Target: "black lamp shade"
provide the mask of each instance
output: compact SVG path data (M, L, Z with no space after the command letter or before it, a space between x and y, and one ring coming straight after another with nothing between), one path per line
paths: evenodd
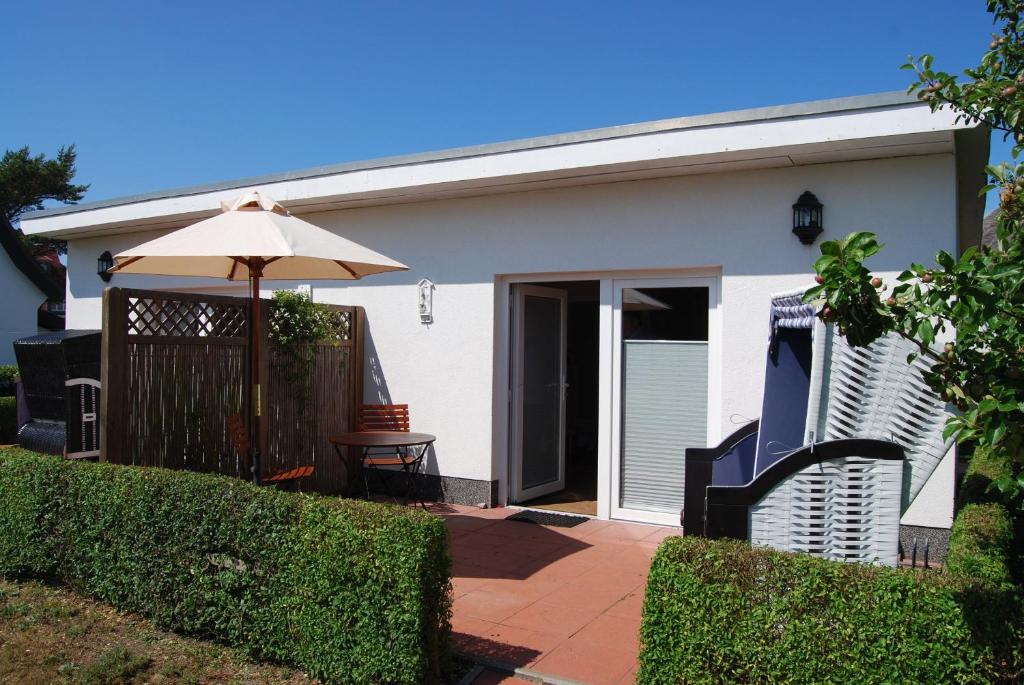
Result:
M823 206L811 191L805 191L793 206L793 232L803 244L808 245L813 244L817 238L823 231Z
M97 261L97 273L103 281L108 282L112 279L112 275L108 270L114 266L114 261L110 251L106 251L100 255Z

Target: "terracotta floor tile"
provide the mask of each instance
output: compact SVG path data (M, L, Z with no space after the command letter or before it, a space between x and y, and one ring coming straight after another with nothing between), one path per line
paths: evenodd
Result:
M646 551L651 559L653 559L654 555L661 543L647 540L641 540L636 543L636 547Z
M614 554L603 558L598 564L598 568L614 569L644 576L649 570L653 556L649 551L634 544L628 546Z
M678 536L682 536L682 528L676 527L660 527L655 529L651 534L641 539L645 542L654 542L659 543L668 537Z
M658 527L641 524L613 522L613 525L604 527L597 531L592 535L588 535L587 539L596 541L601 540L618 540L639 541L651 535Z
M505 625L498 625L483 637L492 644L488 646L491 652L488 656L493 660L501 663L519 667L532 665L542 657L556 648L565 640L561 637L532 629Z
M503 519L516 513L518 510L514 508L502 507L493 507L495 508L481 509L477 508L473 510L472 515L483 518L492 519Z
M535 559L517 569L519 575L523 577L568 582L572 582L581 575L595 567L596 562L587 559L583 559L573 555L569 555L556 560L548 561L540 559Z
M536 600L516 596L509 593L494 593L475 590L455 599L453 606L453 614L463 614L470 617L498 623L533 603Z
M623 649L579 643L571 644L567 641L540 659L533 667L536 672L594 685L614 685L633 668L636 660L636 653L628 648Z
M564 528L560 530L564 536L578 539L587 537L602 529L614 524L613 522L605 520L591 519L586 522L570 528Z
M635 588L604 587L600 588L578 583L570 585L543 598L544 602L567 608L583 608L603 612L630 594Z
M457 514L446 516L446 525L450 533L467 532L481 530L492 526L497 522L493 519Z
M637 676L639 669L639 665L637 664L621 678L617 681L617 685L635 685Z
M645 584L645 570L628 571L611 567L598 566L586 571L575 579L574 584L580 586L598 590L608 589L622 591L620 597L624 597Z
M539 578L513 579L507 578L498 578L494 579L483 579L477 589L487 592L508 594L536 601L565 586L565 582L559 580Z
M453 575L452 579L453 591L453 599L468 593L479 588L493 579L478 577L462 577Z
M623 617L603 614L587 624L567 641L569 645L582 644L604 646L610 649L626 647L634 654L639 654L639 636L641 620L641 616Z
M502 520L516 509L489 510L453 509L441 514L449 521L455 600L453 610L454 641L459 651L516 666L528 666L539 673L595 685L633 682L637 665L638 637L645 581L650 562L660 541L676 531L671 528L592 520L571 529L557 529ZM516 683L492 673L478 683Z
M598 609L579 607L567 607L540 600L501 621L502 625L522 628L557 636L562 639L566 639L573 635L598 618L600 614Z
M453 648L457 651L467 651L471 644L481 636L487 634L496 627L495 623L471 617L463 613L453 614L452 621L452 638Z
M642 616L642 609L644 598L643 587L627 596L609 608L605 613L609 615L626 618L637 617Z
M494 570L468 562L459 555L454 555L452 570L453 577L472 578L487 578L502 577L506 574L496 574Z
M510 674L488 669L483 672L475 679L471 685L536 685L531 681L527 681Z

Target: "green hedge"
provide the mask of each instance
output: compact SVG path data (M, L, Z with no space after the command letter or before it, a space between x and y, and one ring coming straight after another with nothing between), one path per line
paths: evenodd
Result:
M1010 568L1013 540L1012 522L1005 507L998 503L989 502L980 504L968 504L959 511L954 521L950 536L950 545L946 565L949 572L963 576L971 576L984 579L997 584L1013 584Z
M990 487L992 483L1004 476L1012 476L1012 468L1010 460L986 449L977 449L971 457L964 475L958 495L958 502L960 507L973 503L993 502L1006 503L1004 495L994 488Z
M15 397L0 397L0 444L9 444L14 442L17 436L17 409Z
M6 365L0 364L0 397L7 397L15 395L15 379L18 378L18 367L15 365Z
M370 503L286 493L224 477L154 469L68 462L15 449L0 452L0 575L51 577L124 610L149 616L163 627L227 642L261 658L293 664L326 681L342 683L436 683L447 659L451 614L450 565L444 521L424 512Z
M3 381L12 382L19 376L19 370L17 365L9 364L0 364L0 382L5 382Z
M1012 682L1022 675L1024 630L1021 623L1022 599L1012 590L940 573L894 569L830 561L810 556L751 547L743 542L688 537L667 539L657 552L649 576L643 612L640 684L764 682L809 683L947 683Z

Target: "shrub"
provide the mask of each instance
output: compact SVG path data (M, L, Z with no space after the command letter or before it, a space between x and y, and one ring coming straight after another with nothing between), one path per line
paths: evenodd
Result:
M995 502L1006 503L1006 497L994 485L998 480L1013 477L1013 467L1010 461L1001 455L993 453L992 449L978 448L971 457L964 475L958 496L960 507L972 503Z
M996 584L1012 584L1010 567L1013 539L1012 523L1005 507L998 503L991 502L979 504L969 504L962 508L955 518L950 537L950 547L946 565L949 572L964 576L971 576L984 579Z
M17 436L17 406L15 397L0 397L0 444L6 444L13 443Z
M15 365L10 365L0 364L0 397L15 396L15 381L19 375L18 367Z
M19 376L18 365L8 364L0 364L0 382L5 381L13 381Z
M450 563L443 520L423 512L370 503L287 493L220 476L100 464L67 462L18 450L0 451L0 574L52 577L121 609L149 616L160 626L236 645L256 657L293 664L330 683L436 683L446 657L450 630Z
M850 564L749 546L743 542L689 538L668 538L657 552L649 576L643 612L641 666L637 682L648 684L759 682L816 683L892 682L977 682L1012 681L1021 675L1022 653L1021 599L1012 590L942 574Z

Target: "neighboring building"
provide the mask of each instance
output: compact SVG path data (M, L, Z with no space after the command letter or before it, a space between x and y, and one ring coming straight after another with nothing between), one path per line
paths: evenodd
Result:
M0 364L14 364L15 358L12 343L16 339L46 331L63 329L63 313L60 307L64 300L63 289L47 268L28 255L10 224L0 216L0 294Z
M997 241L997 232L1000 210L997 208L984 217L982 233L982 243L989 246L995 246Z
M67 207L28 215L21 224L27 232L69 240L67 314L71 328L98 328L104 283L96 274L96 260L218 212L220 202L259 188L302 217L409 265L411 270L349 283L314 282L314 297L324 302L365 306L368 324L365 400L410 403L413 427L439 436L427 465L462 501L502 503L556 495L562 487L595 501L600 517L677 523L679 507L661 506L652 493L677 487L653 459L639 462L622 453L622 434L630 432L677 460L686 446L711 445L760 412L770 294L808 285L819 245L802 245L791 232L794 202L808 189L824 204L824 240L862 229L875 230L886 247L872 265L890 280L910 262L927 260L939 250L957 251L980 241L988 134L902 94L881 94L668 120L314 169ZM903 519L904 524L948 529L953 514L954 462L949 454ZM671 390L671 407L623 394L623 358L643 350L652 378L685 369L685 382ZM153 288L186 287L244 294L242 287L197 279L115 276L110 285ZM420 279L433 281L433 322L421 323L417 304ZM637 344L654 340L681 343L661 350ZM300 284L270 282L269 289Z

